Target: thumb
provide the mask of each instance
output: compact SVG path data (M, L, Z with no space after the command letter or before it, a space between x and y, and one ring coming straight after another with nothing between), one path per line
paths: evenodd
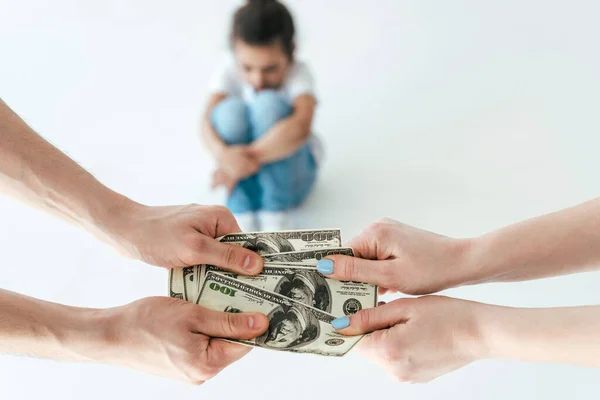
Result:
M333 255L317 261L317 270L329 278L346 281L352 281L368 283L385 287L389 287L390 283L390 276L393 266L389 261L383 260L369 260L355 257L339 255Z
M268 319L264 314L256 313L239 313L221 312L204 308L201 308L201 315L196 321L198 326L192 327L197 331L212 337L219 338L242 339L251 339L261 335L267 330L269 323Z
M217 266L230 271L246 275L256 275L262 270L263 262L262 257L253 251L238 246L222 243L215 239L203 235L201 243L201 249L197 253L197 259L194 263L201 264L208 264ZM240 232L241 230L236 220L229 210L224 207L214 207L212 214L215 219L215 227L213 232L210 232L212 236L218 237L235 232Z
M345 335L357 335L389 328L400 323L406 323L409 319L409 309L408 304L412 299L398 299L396 301L372 308L364 309L348 317L338 318L332 321L332 326L341 333Z
M245 275L256 275L262 270L263 264L263 260L261 256L250 250L234 245L222 243L215 240L208 246L206 246L206 252L202 253L201 257L202 259L201 264L205 264L214 265L227 270Z

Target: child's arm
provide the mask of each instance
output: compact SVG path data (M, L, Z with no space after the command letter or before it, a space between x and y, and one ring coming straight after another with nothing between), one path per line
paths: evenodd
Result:
M218 177L223 175L218 173L213 181L213 187L224 184L231 190L237 182L257 172L260 166L250 153L248 145L227 145L221 138L215 129L211 121L211 117L213 110L216 105L228 96L224 93L215 93L210 96L203 119L202 130L202 137L206 146L215 159L219 167L218 170L225 172L227 179L222 182Z
M305 143L309 136L316 102L315 97L309 94L304 94L297 97L293 105L293 113L288 117L280 121L275 125L263 136L251 144L249 150L254 159L261 165L277 161L286 158L296 151Z

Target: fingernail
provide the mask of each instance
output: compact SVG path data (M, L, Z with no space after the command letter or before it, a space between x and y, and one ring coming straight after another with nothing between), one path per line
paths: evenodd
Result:
M253 328L255 324L255 322L254 317L250 316L248 319L248 327L249 329L253 329Z
M349 326L350 322L350 318L348 317L341 317L343 318L338 318L333 320L331 323L331 324L336 330L343 329Z
M322 259L317 262L317 269L320 273L325 274L332 274L334 270L334 263L332 260L326 259Z
M251 256L247 256L242 267L244 270L248 271L252 271L257 269L257 263L252 261L253 258L255 258Z

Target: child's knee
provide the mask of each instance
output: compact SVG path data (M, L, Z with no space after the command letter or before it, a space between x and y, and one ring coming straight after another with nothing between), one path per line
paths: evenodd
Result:
M261 126L270 125L290 115L292 111L290 104L279 94L273 90L263 90L255 94L250 109L253 122Z
M246 144L249 140L249 126L247 106L242 99L235 97L228 97L216 105L212 111L211 120L213 126L219 135L229 144Z

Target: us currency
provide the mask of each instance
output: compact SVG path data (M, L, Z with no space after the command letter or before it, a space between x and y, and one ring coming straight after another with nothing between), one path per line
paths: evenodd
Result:
M261 255L315 249L320 249L330 247L341 247L341 233L339 229L331 229L329 230L300 230L273 232L259 232L237 233L226 235L218 239L221 242L241 246L254 251Z
M206 266L205 274L213 272L234 278L239 281L278 294L328 313L338 317L354 314L364 308L376 307L377 301L377 287L374 285L348 281L341 281L327 278L321 274L313 267L281 266L265 266L260 274L256 276L245 276L225 271L213 266Z
M221 242L244 247L254 251L262 255L267 254L307 250L317 250L330 247L341 247L341 233L339 229L322 229L320 230L298 230L274 232L253 232L229 234L216 239ZM183 273L171 271L170 278L171 288L169 293L171 297L176 297L186 300L193 301L197 298L204 276L204 267L195 265L193 275L187 275L188 280L184 279ZM172 292L178 296L173 296ZM191 283L195 280L196 284Z
M197 282L198 278L197 266L191 266L182 268L182 277L184 290L182 299L188 301L194 301L198 294Z
M296 265L300 266L304 265L311 266L315 266L318 261L327 256L339 254L350 256L354 256L353 248L348 247L341 247L337 248L332 248L314 249L281 253L263 255L265 265L290 265L294 266Z
M168 281L169 283L169 297L183 299L184 293L184 289L183 272L181 268L171 269L170 268Z
M267 291L244 282L211 271L206 274L198 300L198 304L217 311L234 312L257 312L265 314L269 319L269 328L265 333L257 338L249 340L231 340L240 343L274 350L307 353L329 356L344 356L363 336L344 336L336 332L331 325L331 321L336 318L333 315L272 292Z
M316 250L332 247L341 247L341 231L338 229L321 229L319 230L297 230L274 232L258 232L236 233L222 236L216 239L221 242L239 246L250 249L262 255L278 253L286 253L295 251ZM204 279L205 270L204 266L197 266L197 288L196 295L198 294Z

